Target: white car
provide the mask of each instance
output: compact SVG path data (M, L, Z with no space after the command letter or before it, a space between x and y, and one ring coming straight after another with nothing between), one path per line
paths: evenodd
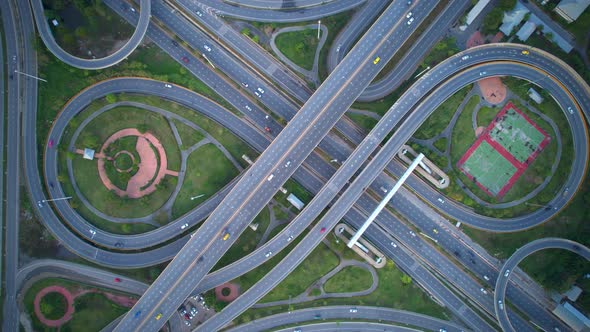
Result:
M260 98L261 96L261 94L256 91L254 91L255 95Z
M573 114L573 109L570 107L568 107L568 110L570 114Z
M461 60L466 60L470 58L470 56L466 55L462 57Z
M186 223L182 225L181 228L182 229L184 229L188 227L188 223Z
M294 236L293 238L293 235L292 235L288 237L287 242L291 242L289 241L293 240Z
M40 201L36 202L38 203L38 207L40 208L43 207L43 203Z
M250 86L246 83L244 82L243 82L240 84L246 88Z
M510 273L510 271L511 270L507 269L504 274L504 277L508 277Z
M261 87L258 87L257 90L262 94L265 92Z
M272 255L272 252L270 251L266 253L265 256L266 257L268 258L269 257Z
M200 11L196 11L196 14L200 17L202 17L202 13Z
M357 308L351 308L350 311L350 313L357 313L358 312Z
M487 292L484 288L480 288L480 290L482 293L487 295Z
M479 75L482 76L487 74L487 72L485 71L481 72L480 71Z
M487 275L484 275L483 278L487 281L491 280L490 279Z
M390 243L391 245L392 246L395 248L397 248L397 246L393 241Z
M412 17L412 12L411 11L406 15L406 19L407 17L408 19Z
M245 108L250 111L252 111L252 108L248 105L246 105Z
M285 166L286 168L290 166L291 162L290 160L286 162Z
M498 300L499 308L501 310L505 309L504 308L504 306L502 300Z
M172 88L172 85L168 84L163 85L166 87L164 88Z
M442 198L438 198L438 200L440 203L444 203L444 200Z
M407 21L407 25L412 25L410 24L414 21L414 17L412 17Z
M205 43L204 47L206 51L207 50L209 52L211 52L211 48L207 45Z

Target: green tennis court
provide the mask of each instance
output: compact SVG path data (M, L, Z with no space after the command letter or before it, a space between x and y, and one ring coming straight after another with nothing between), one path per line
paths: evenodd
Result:
M518 169L516 168L486 141L482 140L480 145L476 148L462 165L462 169L474 179L481 186L485 187L492 195L497 195Z
M515 159L521 163L528 159L531 154L536 150L545 138L545 135L536 128L530 123L519 113L515 109L511 107L501 116L501 120L495 123L489 133L490 138L498 143L511 154L513 155Z

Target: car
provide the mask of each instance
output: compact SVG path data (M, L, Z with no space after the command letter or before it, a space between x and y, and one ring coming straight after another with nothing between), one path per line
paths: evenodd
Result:
M230 234L227 229L224 230L223 241L226 241L228 238L229 240Z
M209 52L211 52L211 48L209 46L205 44L204 46L205 47L203 48Z
M261 87L258 87L257 90L262 94L265 92Z
M407 5L410 6L412 3L412 1L407 1Z
M171 42L174 46L178 47L179 45L177 41L173 40Z
M336 52L339 52L340 51L341 45L338 45L337 50L336 48Z
M255 95L260 98L261 98L261 94L256 91L254 91Z
M155 317L156 320L160 320L162 316L162 313L158 313Z
M54 189L54 183L53 182L49 182L49 185L51 189Z
M394 246L392 247L397 248L397 244L394 244L396 243L392 241L391 243L390 241L391 246Z
M189 320L185 320L184 322L186 326L190 327L191 325L190 321Z
M470 58L470 56L468 55L466 55L462 57L461 60L466 60Z
M302 330L300 329L294 329L293 332L302 332Z
M351 308L350 311L350 313L357 313L358 311L358 309L356 308Z
M480 71L479 76L487 75L486 74L488 73L485 71L481 72Z
M188 312L187 311L185 306L181 306L179 309L179 310L180 315L184 315Z
M408 19L412 17L413 13L411 11L406 15L406 19L407 17Z
M196 307L195 306L191 306L191 310L190 311L192 315L194 315L198 314L198 311Z
M172 85L168 84L163 85L166 87L164 88L172 88Z
M265 131L270 133L271 131L271 129L267 126L265 126L264 129Z
M439 231L438 230L434 228L433 231L434 232L432 233L439 234Z
M248 105L246 105L245 108L250 111L252 111L252 108Z
M184 229L188 227L188 223L186 223L182 225L181 228L182 229Z
M521 53L524 55L528 55L529 53L529 51L527 50L523 50Z
M412 231L409 232L412 237L415 237L417 235Z
M410 24L414 21L414 17L412 17L407 21L407 25L412 25Z
M487 275L484 275L483 278L487 281L491 280L490 279Z
M52 139L50 139L48 143L48 147L51 148L54 146L54 140Z
M243 83L242 81L241 85L247 88L248 87L250 86L246 83L244 81Z
M274 174L270 174L267 179L268 182L269 180L269 182L274 178Z
M191 61L185 56L184 56L181 58L184 63L188 63Z
M38 201L37 203L39 208L43 207L43 205L42 201Z
M508 277L510 273L510 271L511 270L507 269L504 274L504 277Z
M487 292L484 288L480 288L480 290L483 294L487 294Z
M141 314L141 311L137 311L134 315L134 318L138 318Z
M182 316L187 320L193 319L192 318L192 316L185 312L186 313Z
M441 203L444 203L444 200L441 198L436 199Z
M373 60L373 64L375 64L375 65L379 63L380 59L380 57L376 57L374 61Z
M203 14L199 11L196 11L196 14L200 17L202 17Z
M286 162L285 167L289 167L291 163L290 159L289 161Z
M120 283L122 280L120 278L116 277L115 279L114 277L114 281L118 283Z
M135 8L131 7L130 6L130 10L133 12L136 12Z
M504 309L504 306L502 300L498 300L499 309L502 310Z
M272 255L272 252L270 251L266 253L265 256L266 257L268 258L269 257Z
M568 107L568 110L570 114L573 114L573 109L570 107Z
M440 327L439 332L447 332L447 330L443 328L441 328Z
M287 242L291 242L289 241L293 240L294 236L292 235L288 237Z
M325 227L322 227L320 231L320 233L323 233L321 234L325 233L326 229Z

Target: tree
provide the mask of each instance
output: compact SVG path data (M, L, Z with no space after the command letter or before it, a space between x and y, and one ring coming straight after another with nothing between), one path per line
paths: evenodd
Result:
M411 277L404 273L401 278L402 284L405 285L409 285L412 281Z
M491 34L496 32L496 30L501 23L503 18L503 10L497 7L496 7L487 15L485 17L482 24L482 32L487 35L487 34Z

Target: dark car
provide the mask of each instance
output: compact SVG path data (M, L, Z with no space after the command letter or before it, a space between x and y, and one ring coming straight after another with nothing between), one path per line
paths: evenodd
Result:
M177 41L173 40L171 41L174 46L178 47L179 45Z
M118 278L114 278L114 281L118 283L122 281L121 279L117 277Z
M134 318L138 318L141 314L141 311L137 311L134 315Z
M181 58L183 62L188 63L191 61L185 56L184 56Z
M54 140L52 139L50 139L48 143L49 148L52 148L54 145Z

